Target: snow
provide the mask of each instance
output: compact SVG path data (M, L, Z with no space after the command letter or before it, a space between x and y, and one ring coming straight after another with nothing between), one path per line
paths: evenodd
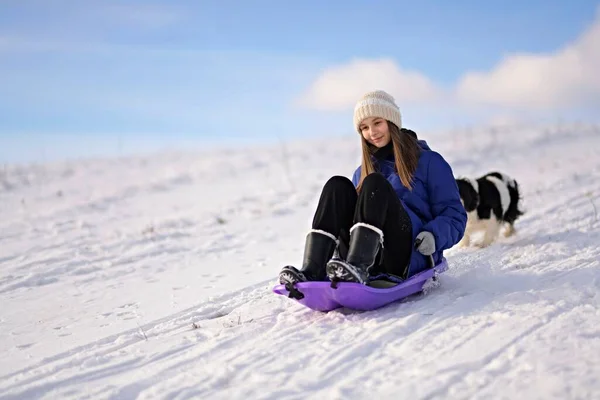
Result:
M459 130L423 137L450 162L456 175L479 175L496 168L516 178L524 192L525 215L517 223L517 236L500 239L489 248L452 249L446 252L450 268L428 292L368 313L339 310L328 313L314 312L270 291L283 264L300 264L306 234L323 184L332 174L351 176L360 158L358 139L353 135L209 152L168 152L147 156L89 159L37 165L6 165L0 172L0 399L60 398L168 398L277 399L281 398L550 399L600 399L600 126L574 125Z

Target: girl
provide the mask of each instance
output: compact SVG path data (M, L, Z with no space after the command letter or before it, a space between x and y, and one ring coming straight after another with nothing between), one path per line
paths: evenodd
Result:
M366 94L359 100L354 109L354 125L362 139L362 163L354 173L352 181L342 176L334 176L324 185L311 228L306 238L303 263L300 269L290 266L284 267L279 274L280 284L293 285L297 282L316 280L346 281L366 284L377 275L383 275L394 282L400 282L429 267L427 260L431 254L436 264L442 260L443 251L459 242L465 231L467 215L461 201L452 169L440 154L431 150L425 141L419 140L413 131L402 128L401 115L393 97L384 91L374 91ZM418 242L417 252L412 250Z

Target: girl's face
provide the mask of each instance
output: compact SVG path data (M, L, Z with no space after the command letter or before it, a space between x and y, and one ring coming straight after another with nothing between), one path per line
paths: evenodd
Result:
M391 138L387 122L385 119L378 117L369 117L362 121L359 127L361 133L364 139L369 143L379 148L386 146L390 142Z

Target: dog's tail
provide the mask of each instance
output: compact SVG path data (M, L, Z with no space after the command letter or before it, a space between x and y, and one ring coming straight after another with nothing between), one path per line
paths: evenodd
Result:
M516 180L512 180L507 186L510 196L510 203L508 208L504 216L504 220L509 223L512 224L521 216L525 213L522 207L522 202L521 204L522 197L520 191L519 186Z

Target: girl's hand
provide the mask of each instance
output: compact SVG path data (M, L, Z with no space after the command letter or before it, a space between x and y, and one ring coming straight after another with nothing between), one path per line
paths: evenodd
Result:
M426 256L430 256L434 253L436 248L435 241L433 234L427 231L423 231L418 234L416 238L415 245L416 249L422 254Z

